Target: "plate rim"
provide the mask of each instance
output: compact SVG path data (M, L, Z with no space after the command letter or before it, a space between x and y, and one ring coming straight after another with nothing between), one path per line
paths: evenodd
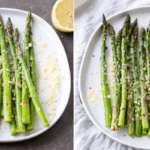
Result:
M124 145L129 146L133 148L143 149L147 150L150 148L146 148L138 147L134 146L127 143L124 143L115 137L114 137L102 129L104 128L100 127L102 126L98 124L88 109L87 105L84 101L84 99L82 95L82 87L81 89L82 85L82 79L81 79L84 61L88 51L88 49L91 43L93 38L100 28L102 24L102 20L100 23L100 24L97 25L95 29L91 35L89 41L88 39L87 45L85 49L81 63L81 65L79 71L78 83L79 83L78 87L79 89L79 93L83 106L85 110L85 111L90 119L96 127L100 130L106 135L112 139ZM122 11L120 11L111 16L105 19L108 21L111 19L113 19L115 17L124 13L128 13L128 11L132 11L145 8L150 8L150 6L147 5L147 6L134 7L126 9Z
M36 14L31 12L33 16L34 16L40 20L41 20L46 24L47 24L48 27L49 25L49 29L50 27L57 40L61 44L59 44L62 48L64 55L65 60L66 58L66 62L67 66L66 67L68 71L68 89L69 89L66 97L67 97L66 103L64 103L64 107L63 108L56 119L55 118L54 116L55 121L51 124L50 122L50 126L46 127L45 127L41 130L35 133L28 136L22 137L18 137L18 139L4 140L0 139L0 143L8 143L19 142L31 139L40 135L47 131L60 119L64 112L68 104L70 98L71 90L71 75L69 63L67 55L64 47L61 40L60 39L56 32L50 24L45 20L41 17ZM20 13L27 14L30 12L28 11L14 8L0 7L0 11L11 11Z

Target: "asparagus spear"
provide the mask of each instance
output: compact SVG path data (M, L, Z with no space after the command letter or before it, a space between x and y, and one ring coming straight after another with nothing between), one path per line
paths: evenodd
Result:
M0 115L1 117L2 107L2 99L3 95L2 92L2 60L1 47L0 50Z
M4 104L3 102L4 110L4 121L7 122L11 122L12 120L12 109L11 94L11 88L9 83L10 79L10 75L9 64L8 54L6 45L5 36L3 22L1 15L0 17L0 29L1 45L2 57L3 63L2 61L3 75L3 85L4 83L3 92L3 98Z
M146 72L145 59L146 57L144 45L145 35L145 29L143 28L141 29L140 40L140 47L139 51L140 57L140 67L141 71L140 76L140 80L141 84L140 82L141 92L141 101L142 117L142 126L144 130L145 130L149 129L148 114L147 99L146 101L147 94L146 79L145 74L146 76Z
M14 32L14 34L13 34L15 46L16 46L17 56L19 60L22 65L22 67L25 79L29 89L29 92L31 96L35 109L41 121L44 126L48 126L49 124L47 119L46 118L40 103L38 98L37 95L36 90L32 81L29 70L27 66L23 57L22 53L18 39L19 34L17 29L15 29Z
M130 53L131 57L131 68L133 75L133 94L135 109L135 135L137 136L141 136L142 128L141 115L141 111L140 96L139 80L138 70L137 57L136 55L137 49L138 28L136 27L133 34L131 38L131 55Z
M117 93L120 92L120 87L119 78L118 80L119 74L118 75L119 69L119 67L118 62L116 49L115 36L115 32L113 27L111 26L113 25L108 24L108 29L111 39L112 50L113 56L113 65L114 77L114 81L113 86L114 84L113 93L113 99L112 97L113 102L113 106L112 119L111 130L117 130L118 126L118 121L119 111L120 97L121 96Z
M22 122L25 124L29 124L30 122L30 114L29 99L29 92L26 81L24 80L23 79L22 88ZM26 20L25 38L24 45L25 45L25 49L24 54L26 63L28 68L30 68L29 57L30 57L29 54L29 38L31 33L30 33L31 31L30 30L31 16L32 18L31 13L29 13Z
M146 41L146 52L147 58L146 56L147 70L147 83L149 93L150 91L150 24L148 28L147 27Z
M36 64L35 60L34 49L32 40L32 36L30 33L30 42L32 45L30 48L30 55L31 67L31 71L30 71L33 84L34 84L36 92L37 92L37 83L36 68ZM27 130L29 130L33 129L34 125L34 120L35 110L32 100L30 100L30 112L31 118L30 122L27 126Z
M119 117L118 126L123 127L124 127L125 117L126 110L127 98L127 57L126 59L128 44L128 32L130 24L130 18L129 14L126 18L126 20L125 20L122 32L122 43L121 48L122 46L121 50L122 48L122 57L121 55L122 61L121 73L122 77L121 79L122 85L122 94L121 103Z
M134 116L135 116L134 111L134 99L133 84L133 73L131 65L132 64L131 57L131 51L132 47L131 43L132 45L131 41L133 37L131 36L134 35L134 31L137 26L137 19L135 19L135 20L132 24L129 30L128 37L128 50L129 48L128 55L128 75L127 84L128 88L127 93L128 93L127 100L127 118L128 134L130 135L134 135L135 126L134 119L135 121Z
M17 131L15 117L15 106L14 108L15 100L14 102L15 98L15 92L14 88L16 88L14 86L15 82L14 77L14 73L13 64L12 55L9 54L8 57L9 55L9 60L10 72L10 76L11 80L9 82L11 86L11 94L12 98L11 96L12 102L12 120L13 121L9 122L10 130L11 135L16 135ZM8 40L8 36L6 34L5 38L6 36L5 40L6 38L6 46L8 49L9 44Z
M106 126L111 126L112 115L111 108L111 104L109 94L109 90L107 78L106 60L105 59L106 45L107 29L107 23L104 15L103 14L102 29L102 39L101 54L100 62L101 62L100 68L101 74L101 82L102 94L104 103L105 115L105 122Z
M121 63L122 65L121 58L121 50L122 36L122 29L120 30L119 31L116 39L117 43L117 53L118 67L118 74L117 72L118 76L119 87L118 90L118 96L120 100L119 103L119 107L120 109L121 99Z
M10 18L9 18L7 22L7 32L8 40L10 47L11 52L13 59L14 64L13 66L15 73L15 86L16 102L16 114L17 128L18 132L23 132L25 131L25 127L22 121L22 117L21 102L21 78L20 71L21 73L20 67L21 67L19 63L19 60L17 59L15 45L14 46L13 35L12 36L13 29L12 24Z
M146 40L146 57L147 71L147 79L146 77L147 82L147 86L148 92L147 99L149 100L148 103L148 110L150 113L150 24L147 29Z
M130 135L134 135L135 126L134 121L134 102L133 87L133 73L131 65L132 64L131 57L131 51L133 44L133 43L129 41L131 41L133 37L132 37L134 34L133 30L137 27L137 18L131 26L129 31L128 40L129 40L128 45L129 43L128 48L129 48L128 55L128 73L127 84L128 88L127 93L128 93L127 100L127 118L128 134Z
M147 99L150 100L150 24L147 29L146 40L146 57L147 71L147 79L146 77L147 83L147 88L148 90ZM150 111L150 103L148 100L148 111ZM147 135L150 137L150 128Z

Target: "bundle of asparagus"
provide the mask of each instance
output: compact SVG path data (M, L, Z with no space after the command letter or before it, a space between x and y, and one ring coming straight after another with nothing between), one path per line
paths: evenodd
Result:
M105 16L103 16L102 27L102 41L101 56L100 61L101 65L100 69L101 73L101 83L102 93L104 104L105 116L105 120L106 126L111 126L111 130L116 130L120 127L127 125L129 135L141 136L146 134L150 136L149 116L150 106L150 101L149 103L150 95L150 27L149 25L146 32L144 28L141 28L140 33L139 48L139 52L137 47L138 39L138 29L137 18L131 25L131 20L129 15L127 15L122 28L118 33L117 38L114 29L112 25L107 23ZM109 88L107 78L107 69L105 56L107 35L107 28L111 39L111 44L113 64L113 81L112 104L111 108L111 102ZM137 58L139 54L139 61ZM146 48L145 45L145 39L146 41Z
M5 122L9 123L10 127L11 134L14 135L21 132L25 132L25 130L30 130L34 128L34 115L36 111L43 126L48 126L49 124L46 118L38 98L37 93L37 87L36 66L34 53L34 49L32 39L31 24L32 16L30 12L27 17L26 23L25 36L25 46L24 55L21 49L19 42L19 34L18 29L13 30L13 26L10 18L8 18L7 22L6 35L3 22L1 15L0 18L0 113L1 117L3 109L3 116ZM10 48L11 54L8 53L8 46Z

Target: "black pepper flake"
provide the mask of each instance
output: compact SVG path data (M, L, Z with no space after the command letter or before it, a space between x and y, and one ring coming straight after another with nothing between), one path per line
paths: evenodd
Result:
M91 56L94 57L94 55Z
M91 87L88 88L91 89Z

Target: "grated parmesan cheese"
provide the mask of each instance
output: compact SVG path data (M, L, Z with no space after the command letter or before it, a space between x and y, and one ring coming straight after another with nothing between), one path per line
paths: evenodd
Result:
M56 97L60 83L61 77L59 70L58 72L58 67L56 58L55 57L47 56L43 56L42 61L43 59L42 64L43 64L42 67L41 75L40 75L42 79L47 80L46 82L48 82L48 86L49 92L48 99L42 103L49 105L48 106L49 110L48 115L50 116L54 116L55 114L56 107L55 109L55 107Z

